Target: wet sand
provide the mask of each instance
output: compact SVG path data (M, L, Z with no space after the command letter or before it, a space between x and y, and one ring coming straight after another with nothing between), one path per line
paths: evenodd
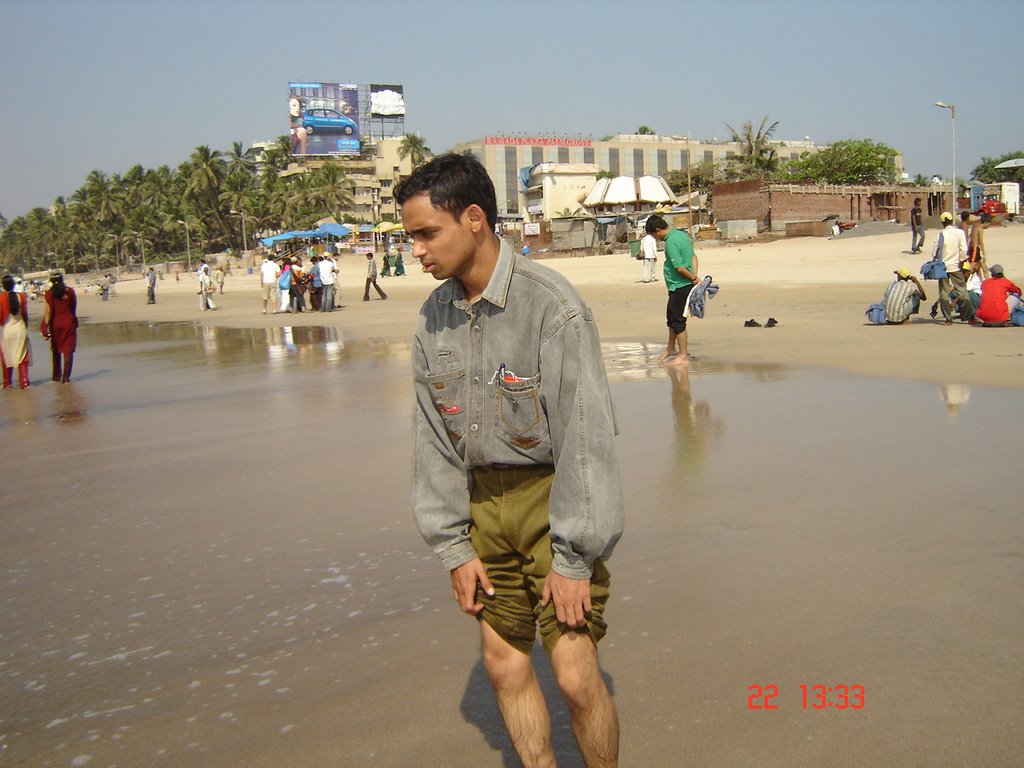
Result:
M228 286L223 312L202 315L186 289L162 291L151 308L124 282L116 300L83 299L84 324L73 385L44 384L45 365L33 366L33 389L3 394L3 610L0 614L0 753L10 765L476 766L516 764L477 656L476 627L451 604L447 578L410 520L408 330L428 279L412 275L382 282L392 300L349 306L324 318L252 315L256 291ZM557 262L574 271L599 317L621 432L619 440L629 527L611 563L614 586L601 658L623 722L623 766L1016 765L1023 747L1019 652L1024 629L1024 528L1015 481L1022 404L1018 331L931 326L885 329L860 326L833 342L823 331L859 322L854 299L811 313L808 292L825 302L829 283L767 289L730 281L693 334L696 360L682 372L655 365L661 331L656 316L617 326L609 318L661 310L661 289L596 277L622 265L606 257ZM803 707L800 685L864 686L863 708ZM886 335L903 351L868 377L874 363L845 358ZM565 713L553 699L559 765L579 767ZM778 329L735 329L756 309L779 317ZM936 350L917 335L969 341L971 354ZM773 686L779 694L767 701L750 686ZM900 373L909 353L921 364ZM989 351L986 333L1005 340Z

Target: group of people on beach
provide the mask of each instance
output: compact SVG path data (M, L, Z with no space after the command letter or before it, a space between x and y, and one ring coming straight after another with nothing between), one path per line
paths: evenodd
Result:
M31 363L31 347L28 336L29 316L29 296L22 291L16 290L17 284L13 275L5 275L2 279L2 291L0 298L0 361L3 369L3 389L13 388L15 369L20 389L30 387L29 370ZM56 271L50 273L50 285L44 293L45 306L40 328L41 336L51 343L52 381L62 383L70 382L77 339L77 299L74 289L66 285L62 274Z
M310 311L329 312L342 307L338 264L330 251L319 254L310 250L307 263L303 263L298 255L290 253L265 254L260 267L260 281L262 296L262 314L305 312L308 297ZM368 265L363 300L370 301L370 288L374 289L381 300L389 298L377 282L378 274L375 257L372 253L366 253Z
M935 319L941 310L944 325L951 325L955 319L975 325L1002 326L1009 325L1014 312L1021 304L1021 289L1006 277L1000 264L987 265L984 234L992 222L992 216L984 211L973 221L970 211L963 211L957 224L952 213L944 212L939 216L943 227L937 236L932 259L923 266L923 274L935 274L937 267L938 297L931 307L930 316ZM904 265L893 272L896 276L887 288L881 304L884 308L884 322L888 324L906 324L927 298L922 282ZM912 243L911 253L920 253L925 242L919 199L915 199L911 215Z

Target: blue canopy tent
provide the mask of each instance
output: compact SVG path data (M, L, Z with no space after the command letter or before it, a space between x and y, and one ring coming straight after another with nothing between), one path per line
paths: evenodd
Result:
M343 237L349 235L352 231L350 227L344 225L332 223L322 223L317 228L317 232L322 236Z
M319 224L316 230L295 231L287 232L262 239L262 243L268 248L279 242L295 239L321 239L327 237L344 237L350 234L352 230L348 226L329 223Z

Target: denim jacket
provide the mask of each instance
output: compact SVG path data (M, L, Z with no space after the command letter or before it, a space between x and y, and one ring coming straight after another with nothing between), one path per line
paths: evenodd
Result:
M503 240L494 271L479 301L469 304L458 279L448 279L434 291L422 307L412 350L415 389L413 503L420 532L450 571L476 557L469 538L471 468L488 465L553 465L554 471L549 507L554 570L568 578L589 578L595 557L608 558L624 527L623 498L613 438L617 431L597 331L590 311L565 277L515 254Z

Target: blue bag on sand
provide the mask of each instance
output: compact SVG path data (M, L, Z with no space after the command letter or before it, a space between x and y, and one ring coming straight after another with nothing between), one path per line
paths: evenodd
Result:
M921 266L920 272L924 279L943 279L947 277L947 273L944 262L937 260L930 260Z
M1010 323L1015 326L1024 326L1024 307L1017 307L1011 315L1010 319Z
M885 308L883 304L877 303L869 306L869 307L865 313L868 318L869 322L877 324L882 324L886 322Z

